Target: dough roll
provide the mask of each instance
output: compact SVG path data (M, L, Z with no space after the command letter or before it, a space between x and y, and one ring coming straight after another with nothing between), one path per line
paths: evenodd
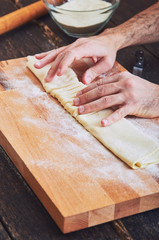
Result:
M70 67L64 75L60 77L56 76L52 82L46 83L44 79L51 65L47 65L41 69L35 69L34 64L38 60L33 56L28 56L27 58L28 60L27 65L31 71L35 74L42 84L46 92L50 93L54 97L58 99L58 100L70 114L74 117L94 136L105 146L110 150L118 157L132 168L135 169L140 168L144 168L149 165L159 163L159 143L141 131L137 128L129 121L125 118L110 126L106 127L101 127L101 120L113 112L109 109L108 109L88 114L80 115L78 114L77 107L73 105L73 100L76 95L76 93L85 87L84 83L79 82L77 77L74 71Z

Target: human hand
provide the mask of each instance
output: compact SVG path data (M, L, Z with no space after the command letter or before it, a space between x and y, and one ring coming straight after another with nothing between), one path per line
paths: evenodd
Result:
M140 117L150 118L159 117L159 85L152 83L134 75L133 75L128 72L121 72L105 79L101 79L97 81L92 83L87 87L78 93L74 101L74 106L79 106L78 109L79 114L84 114L112 107L116 107L116 110L110 115L101 121L102 126L107 126L112 124L121 119L127 115L134 115Z
M105 72L111 69L115 61L116 55L118 48L118 42L115 34L112 34L110 29L109 29L103 33L97 36L86 38L81 38L77 40L73 43L67 46L44 53L39 54L35 56L40 61L34 65L37 68L41 68L48 64L53 62L53 63L47 75L45 81L49 82L53 79L56 74L59 76L63 75L69 66L76 60L87 57L91 57L95 64L87 70L84 74L82 79L83 83L88 84L93 81L96 77Z

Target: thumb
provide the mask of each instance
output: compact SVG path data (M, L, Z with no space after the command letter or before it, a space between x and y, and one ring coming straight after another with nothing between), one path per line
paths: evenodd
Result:
M101 59L96 63L96 64L88 69L84 74L82 80L84 84L88 84L92 82L96 77L105 72L109 70L113 67L114 61L111 60L106 57L105 57Z

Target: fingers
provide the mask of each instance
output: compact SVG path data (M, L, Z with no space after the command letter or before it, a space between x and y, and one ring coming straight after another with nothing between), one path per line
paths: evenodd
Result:
M45 80L46 82L50 82L54 77L57 74L59 76L63 75L64 73L67 69L69 65L73 62L73 58L72 53L70 57L69 55L68 57L69 53L66 57L64 52L60 52L62 53L59 53L52 66L48 72L48 73Z
M76 46L81 44L84 40L85 39L78 39L73 43L67 46L62 47L57 49L52 50L45 53L37 54L35 57L40 61L34 64L36 65L33 65L37 68L41 68L48 64L52 62L56 59L58 61L63 61L60 54L63 54L63 57L69 55L70 51L71 53L72 48L75 48ZM64 66L64 70L62 69L62 73L63 72L61 75L64 73L69 65L67 64L66 68L65 66ZM57 64L57 61L55 65L58 69L58 65L61 63ZM57 72L57 69L55 69L54 72ZM59 68L59 70L58 73L60 73L61 72ZM62 65L65 65L65 62L64 60L64 64ZM63 66L60 67L60 68L63 68ZM66 61L67 63L67 58Z
M73 44L68 47L63 47L61 48L56 50L56 52L54 52L42 59L39 64L35 64L36 67L40 68L53 61L54 61L53 64L48 73L45 80L46 82L50 82L54 77L57 74L59 76L63 75L66 71L68 67L72 64L74 60L82 58L78 50L78 48L77 47L75 52L73 49L72 49L74 45Z
M87 84L91 82L98 76L102 73L112 68L113 64L115 60L116 52L114 49L111 51L109 42L109 39L107 40L108 44L105 43L105 38L99 37L90 37L89 39L87 38L81 38L77 40L73 43L67 46L45 53L43 53L36 55L36 58L40 61L34 65L37 68L41 68L50 63L54 61L53 65L50 70L47 77L46 76L47 81L51 81L53 77L57 74L59 76L63 75L69 66L70 65L72 64L74 60L78 60L82 58L88 57L93 59L95 65L87 70L84 75L83 78L83 82ZM108 53L110 52L111 54Z
M59 75L59 71L58 67L60 59L64 58L63 57L63 54L59 54L58 56L58 60L57 62L56 59L53 64L49 70L45 79L46 82L48 82L52 81L56 74Z
M107 108L117 105L119 105L123 104L123 100L120 94L114 94L116 95L112 95L104 97L103 97L97 100L87 104L79 106L78 111L79 114L84 114L92 112L101 110Z
M40 60L46 56L51 52L53 52L51 51L53 50L49 51L37 54L35 56L36 59Z
M111 125L116 122L120 120L126 116L130 114L131 110L130 106L128 105L126 105L122 107L117 110L111 114L106 118L101 121L101 124L103 127Z
M44 55L40 56L40 61L34 64L35 67L39 69L52 62L53 61L54 61L58 54L59 54L63 51L65 47L60 47L62 48L56 49L55 50L42 54Z
M53 77L57 74L59 76L63 75L66 71L69 66L76 60L78 60L82 58L88 57L93 59L95 66L91 67L84 73L83 77L83 81L85 84L89 84L91 82L98 76L102 73L112 68L115 58L116 53L111 54L111 56L109 56L109 52L107 48L107 45L103 44L104 39L99 37L90 37L89 39L87 38L81 38L77 40L73 43L67 46L51 51L45 53L37 54L36 57L40 61L34 65L37 68L41 68L50 63L54 61L53 65L50 70L48 76L46 77L47 81L51 81Z
M54 60L53 64L49 70L45 79L46 83L47 82L53 81L52 80L56 74L59 76L63 75L65 71L66 71L68 67L73 61L74 55L72 50L71 52L72 46L68 46L70 47L63 47L59 49L57 49L55 53L50 53L52 54L51 57L47 56L45 61L45 59L40 61L43 66L53 61ZM46 61L48 60L49 62ZM43 60L44 62L42 62Z
M50 70L50 74L47 78L47 79L52 77L52 79L57 72L58 77L64 74L69 66L76 60L78 60L84 56L85 51L81 51L81 49L80 47L76 47L75 51L71 46L65 50L60 52L56 58L53 65L51 72ZM50 81L49 79L48 81Z
M79 55L78 57L78 51L77 53L72 50L72 51L70 50L65 53L63 53L62 59L61 56L58 56L56 60L56 65L58 69L58 76L60 76L64 74L69 66L75 61L73 60L80 59Z
M79 97L79 96L84 94L94 89L104 85L107 84L119 81L120 79L120 75L121 77L120 73L118 74L116 74L110 77L104 78L101 79L97 81L90 84L89 86L78 92L76 96Z
M84 84L88 84L92 82L96 77L105 72L111 69L113 65L114 62L112 61L113 62L108 62L108 58L106 57L104 57L100 59L94 66L90 68L84 73L83 78L83 80L82 78Z
M111 84L100 85L97 87L81 95L77 98L75 98L73 102L75 106L77 106L85 104L96 100L102 97L114 94L119 92L120 88L117 84L113 83L109 83Z
M60 77L75 60L78 60L84 57L90 57L91 53L90 55L90 50L87 45L87 44L84 45L80 44L76 45L78 44L76 44L75 48L73 45L67 49L68 50L63 52L63 57L64 58L60 59L62 61L59 61L58 56L56 60L59 62L59 67L58 65L59 71L59 75Z
M97 63L98 59L97 57L93 56L92 59L94 63Z

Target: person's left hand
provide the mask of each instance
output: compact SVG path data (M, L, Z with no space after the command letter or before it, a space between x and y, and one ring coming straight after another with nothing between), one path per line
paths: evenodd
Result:
M120 41L118 30L116 34L115 29L106 29L103 33L96 36L85 38L80 38L71 44L66 46L43 53L35 55L35 56L39 61L34 64L36 68L40 69L50 63L53 63L49 70L45 79L46 83L52 81L55 75L62 76L66 72L67 68L77 60L84 58L90 58L94 61L94 65L90 66L83 74L82 80L84 84L88 84L93 81L96 77L112 68L115 61L117 51L120 47Z
M110 115L106 118L101 121L102 126L106 126L110 125L128 115L134 115L140 117L150 118L159 117L159 85L152 83L141 78L131 74L128 72L121 72L105 79L101 79L91 84L87 87L78 93L74 101L74 106L79 106L78 109L79 114L84 114L108 108L116 107L116 110Z

